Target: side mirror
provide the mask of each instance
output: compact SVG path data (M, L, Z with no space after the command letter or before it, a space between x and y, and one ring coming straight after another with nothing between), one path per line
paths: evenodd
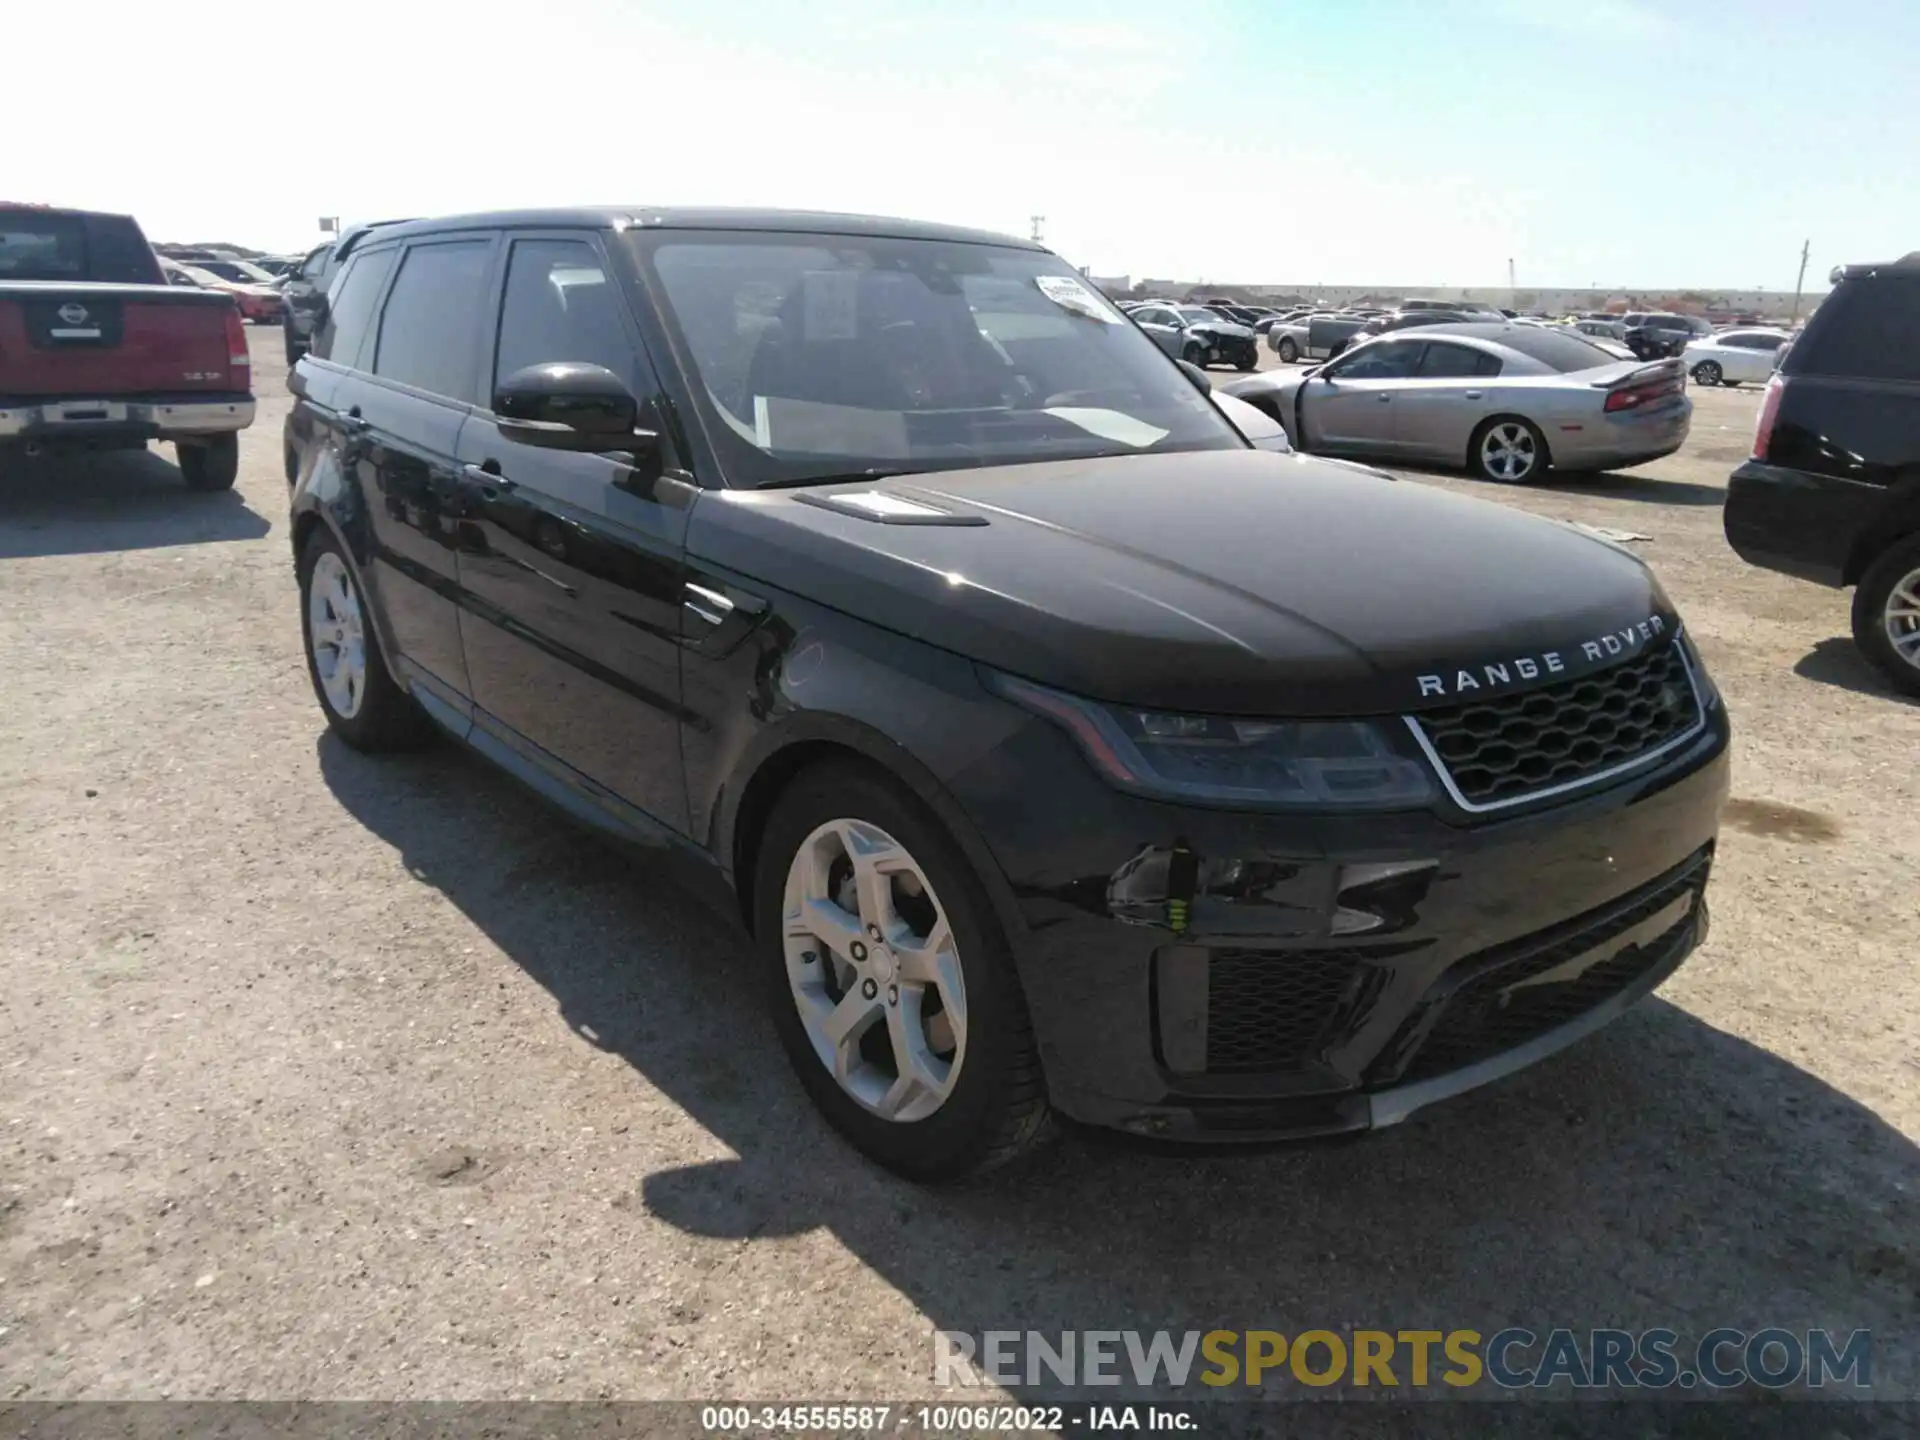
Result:
M658 435L637 429L639 406L623 382L603 366L571 362L549 362L523 368L504 379L496 389L492 404L501 435L516 442L543 448L592 452L621 450L643 452L656 448Z
M1203 369L1189 361L1182 359L1175 362L1191 383L1202 395L1210 395L1212 391L1210 378Z

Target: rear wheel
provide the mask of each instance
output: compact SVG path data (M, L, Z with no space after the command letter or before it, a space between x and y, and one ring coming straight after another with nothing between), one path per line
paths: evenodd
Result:
M175 442L177 461L187 488L199 492L210 492L231 489L237 477L238 457L238 434L229 433L204 440Z
M1895 687L1908 694L1920 695L1920 535L1909 536L1891 546L1870 565L1855 592L1852 617L1853 632L1858 646Z
M1505 484L1524 484L1536 479L1547 467L1549 459L1544 438L1531 421L1508 415L1487 421L1476 431L1470 443L1469 468L1479 478Z
M432 736L431 722L390 675L356 577L331 532L322 523L311 532L301 552L297 569L303 614L303 636L310 679L330 728L354 749L372 753L414 748Z
M1277 350L1279 358L1283 363L1292 364L1296 362L1299 354L1297 344L1291 336L1283 336L1280 341Z
M959 848L930 814L878 772L849 762L807 771L790 785L767 820L754 882L756 942L782 1043L804 1087L829 1121L870 1157L902 1175L921 1181L954 1181L1011 1159L1045 1135L1048 1112L1036 1045L1006 940L975 874Z
M1704 361L1693 367L1692 378L1701 385L1710 387L1722 384L1724 372L1718 363L1711 361Z

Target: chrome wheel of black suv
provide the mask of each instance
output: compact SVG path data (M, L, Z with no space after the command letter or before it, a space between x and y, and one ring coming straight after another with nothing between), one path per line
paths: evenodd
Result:
M1894 685L1907 694L1920 695L1920 534L1894 544L1872 563L1856 590L1852 618L1856 643Z
M391 677L358 582L341 547L323 526L314 526L302 548L298 568L303 617L302 633L310 680L331 729L354 749L375 752L413 748L431 736L431 724Z
M1047 1109L1032 1032L1003 936L968 864L934 820L874 771L831 764L804 774L785 792L767 822L755 891L755 926L777 1025L798 1076L830 1121L864 1151L902 1173L924 1180L952 1180L1014 1158L1044 1133Z

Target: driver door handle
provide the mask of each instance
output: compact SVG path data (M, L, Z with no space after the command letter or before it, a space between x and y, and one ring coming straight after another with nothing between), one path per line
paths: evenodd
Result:
M1483 398L1483 391L1475 389L1464 392L1464 398L1471 400L1478 400Z
M491 499L516 488L515 483L506 477L496 468L489 468L493 461L485 464L465 464L462 468L463 477L469 482L479 487L484 497Z
M1393 397L1391 393L1385 392L1381 392L1376 395L1377 402L1382 403L1389 403Z

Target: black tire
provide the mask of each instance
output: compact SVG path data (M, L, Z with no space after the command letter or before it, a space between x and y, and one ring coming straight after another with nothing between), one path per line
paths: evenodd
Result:
M1715 387L1722 383L1724 372L1715 361L1702 361L1693 368L1692 377L1696 383L1709 387Z
M291 321L287 319L282 326L285 357L287 365L291 367L307 353L309 347L306 342L298 338Z
M324 524L316 525L302 547L297 564L301 632L310 682L330 729L353 749L368 753L388 753L418 748L432 739L436 731L430 719L393 678L389 670L368 603L349 558ZM311 582L320 556L330 553L340 558L363 617L367 680L360 706L352 717L341 714L328 698L315 661L312 628L308 620Z
M1283 336L1277 347L1277 353L1279 358L1283 363L1292 364L1298 360L1298 347L1292 336Z
M1477 428L1470 440L1467 458L1467 470L1477 478L1498 484L1519 485L1531 483L1542 478L1550 466L1551 459L1544 436L1537 426L1523 417L1512 415L1490 417ZM1489 433L1497 427L1510 425L1522 428L1531 440L1534 457L1533 463L1524 473L1511 476L1499 474L1489 467L1483 453L1484 443Z
M1196 344L1190 344L1184 347L1182 354L1182 359L1204 370L1208 366L1206 348Z
M1920 533L1906 536L1888 547L1870 564L1855 591L1852 612L1852 629L1857 646L1895 688L1907 695L1920 696L1920 663L1903 659L1888 633L1886 613L1896 587L1920 573ZM1920 591L1920 581L1915 581L1913 588Z
M1258 364L1257 355L1250 355L1234 362L1236 369L1242 372L1250 372L1255 370Z
M283 470L288 487L292 487L298 479L299 465L299 454L290 440L283 440Z
M196 492L216 492L230 489L236 481L238 466L238 439L236 433L228 433L200 441L176 441L176 458L187 488Z
M800 1082L829 1122L869 1158L910 1179L927 1183L955 1182L1005 1163L1038 1144L1050 1131L1048 1102L1035 1039L1007 941L974 869L937 819L884 773L856 762L835 762L804 771L787 786L765 823L753 885L755 950L778 1032ZM793 856L816 828L841 817L875 824L905 847L921 866L953 930L967 997L966 1050L958 1078L944 1104L925 1119L905 1123L882 1119L845 1092L812 1048L787 978L782 900Z

